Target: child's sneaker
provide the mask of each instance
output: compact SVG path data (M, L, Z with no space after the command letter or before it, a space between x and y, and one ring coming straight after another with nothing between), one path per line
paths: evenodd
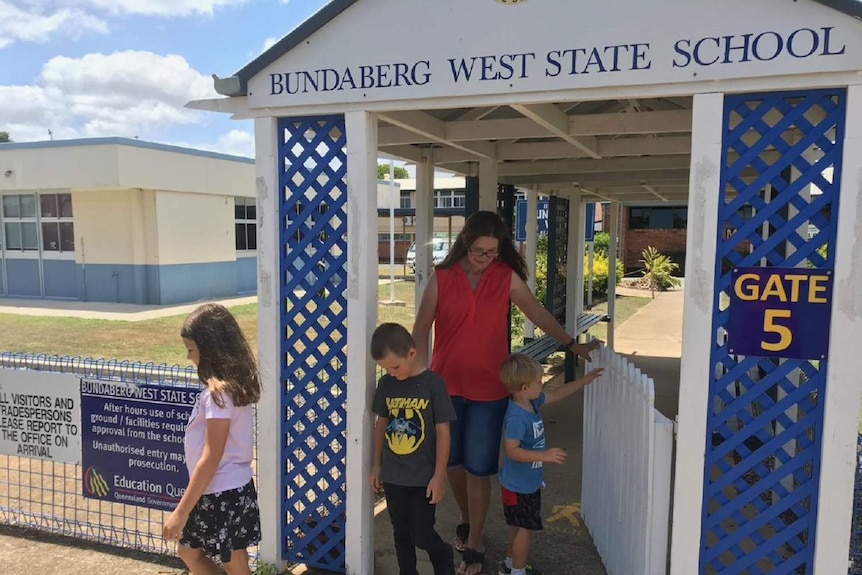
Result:
M505 561L500 561L498 565L498 575L511 575L512 571L508 566L507 568ZM541 571L534 568L528 564L525 568L525 573L528 575L542 575Z

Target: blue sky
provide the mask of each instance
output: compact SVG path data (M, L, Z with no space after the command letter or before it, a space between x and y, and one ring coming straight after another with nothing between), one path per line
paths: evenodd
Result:
M0 131L7 130L14 141L47 140L51 129L54 139L108 136L121 136L249 156L253 155L253 123L232 121L225 115L187 110L182 107L189 100L215 96L210 75L228 76L326 4L326 0L0 0Z

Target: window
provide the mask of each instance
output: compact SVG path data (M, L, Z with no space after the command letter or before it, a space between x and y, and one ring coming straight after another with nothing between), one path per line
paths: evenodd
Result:
M254 198L245 198L235 197L235 213L236 251L249 251L257 249L256 210L256 202Z
M465 190L435 190L434 195L434 208L460 208L465 206Z
M36 196L32 194L22 195L3 195L2 200L2 212L3 230L6 244L5 249L12 251L38 251L39 247L36 214Z
M48 252L74 252L75 248L74 229L72 219L73 215L71 193L63 194L40 194L39 198L40 208L40 217L42 237L42 250Z
M412 191L400 191L400 202L399 207L403 209L408 209L413 208L412 195Z
M394 236L396 242L402 242L413 241L413 234L396 233ZM378 233L378 242L390 242L390 234L386 233Z
M655 230L662 230L683 229L687 229L687 207L682 206L680 207L631 207L629 213L629 223L628 228L632 230L644 229Z

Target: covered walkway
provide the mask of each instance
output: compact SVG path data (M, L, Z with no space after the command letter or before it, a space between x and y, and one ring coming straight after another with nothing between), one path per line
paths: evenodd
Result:
M550 406L544 410L548 446L565 448L569 455L565 465L545 466L547 488L543 493L543 516L545 531L536 537L530 561L546 575L607 575L589 534L580 517L583 433L583 394L578 394L570 401ZM682 338L683 290L662 293L617 329L617 351L629 357L633 363L651 376L656 384L656 403L661 412L672 419L676 413L679 387L679 369ZM499 496L499 483L494 479L492 490L492 503L486 530L488 572L496 573L494 562L504 558L507 532ZM392 544L392 531L386 511L375 518L375 575L397 575L398 571ZM453 535L459 512L451 496L441 504L437 514L439 530L446 538ZM420 551L420 575L432 575L431 566ZM546 384L555 387L563 382L562 375L558 375Z

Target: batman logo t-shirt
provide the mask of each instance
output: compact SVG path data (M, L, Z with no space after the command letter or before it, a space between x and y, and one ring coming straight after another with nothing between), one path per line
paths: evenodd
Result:
M434 473L436 460L436 425L455 419L455 413L442 378L427 369L419 375L400 381L388 375L380 378L373 405L373 411L388 422L385 432L382 464L380 477L382 481L396 485L424 487L429 483Z

